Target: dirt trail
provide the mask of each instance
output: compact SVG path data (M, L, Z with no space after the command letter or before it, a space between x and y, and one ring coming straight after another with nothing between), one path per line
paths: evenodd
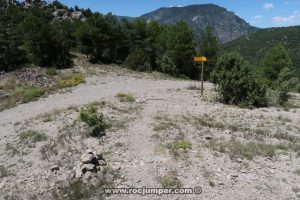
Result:
M109 75L101 77L96 76L87 78L87 82L78 86L73 88L71 93L57 93L41 99L37 101L19 105L19 106L0 112L0 125L1 129L0 134L0 148L1 152L5 152L5 144L11 142L15 136L14 125L16 123L23 122L44 114L46 114L52 111L65 109L71 106L80 106L103 99L111 99L119 92L127 92L136 94L137 96L152 91L158 90L164 91L168 89L181 88L186 87L191 83L187 81L159 80L150 80L133 78L133 77ZM139 133L147 132L141 130ZM149 119L145 119L146 122Z
M64 109L70 106L78 106L86 104L98 100L102 98L110 98L114 97L117 92L121 92L123 91L137 93L137 94L146 92L148 90L180 88L181 87L185 87L189 84L184 81L177 81L163 80L157 81L149 80L145 80L115 76L116 77L104 77L99 79L98 77L90 78L88 79L86 84L83 84L73 89L72 93L60 94L55 94L48 97L44 99L41 99L38 101L20 105L14 108L6 110L0 113L0 125L6 125L10 123L14 123L37 116L41 114L49 112L55 110ZM0 134L5 134L2 131Z
M138 195L111 195L107 199L200 199L256 199L296 199L300 197L300 161L299 152L289 152L292 150L277 149L274 157L254 155L253 160L248 160L233 149L240 147L239 143L232 143L232 138L247 143L251 142L255 143L263 142L270 144L280 143L289 144L287 135L282 138L270 138L269 134L262 134L262 129L271 134L275 130L281 130L292 135L298 135L300 128L300 109L294 109L288 112L278 108L264 108L250 110L224 105L210 99L214 99L212 91L207 90L204 98L200 98L198 90L187 90L188 86L198 84L192 81L172 80L154 80L126 75L107 74L103 76L93 76L87 78L87 82L71 89L70 93L57 93L36 101L25 104L0 112L0 162L10 171L14 172L17 176L8 176L0 181L0 189L12 190L15 184L22 184L28 192L39 191L39 197L49 197L51 188L55 187L56 182L68 174L68 166L76 163L83 152L90 148L95 150L102 149L108 164L119 163L122 180L116 186L124 188L140 188L144 186L154 188L163 187L158 178L164 176L171 171L176 171L179 180L184 188L202 187L204 192L200 195L184 195L148 196L142 197ZM42 130L50 138L54 139L61 134L60 130L66 125L72 124L78 117L79 113L74 109L69 113L56 114L50 122L42 119L32 119L55 110L64 110L71 106L81 106L99 100L105 100L107 108L102 107L106 117L112 115L115 120L121 120L129 126L116 131L109 132L103 139L74 137L75 144L81 145L78 152L62 147L58 155L48 156L61 162L61 171L52 174L50 168L55 162L40 160L41 154L40 148L48 141L24 148L25 154L10 155L14 148L6 149L7 144L11 144L18 148L20 143L19 132L24 129ZM114 96L119 92L132 93L137 102L121 102ZM168 144L185 140L191 143L190 148L181 148L175 149L178 155L174 153ZM225 141L228 149L221 149L220 143ZM251 133L240 131L242 127L253 130ZM211 89L212 85L207 83L204 88ZM130 106L140 108L136 113ZM135 116L127 121L125 115ZM123 106L128 106L126 110L118 111ZM76 133L80 128L71 130ZM67 161L65 151L72 154L67 154ZM162 125L161 129L154 129Z

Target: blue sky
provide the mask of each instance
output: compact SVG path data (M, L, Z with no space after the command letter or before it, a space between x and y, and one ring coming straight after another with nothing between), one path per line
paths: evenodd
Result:
M229 0L61 0L61 2L69 6L77 5L83 8L90 8L94 11L98 11L105 14L109 12L118 15L136 17L159 8L161 7L182 6L196 4L213 3L221 6L233 12L248 22L252 25L263 28L267 27L300 25L300 0Z

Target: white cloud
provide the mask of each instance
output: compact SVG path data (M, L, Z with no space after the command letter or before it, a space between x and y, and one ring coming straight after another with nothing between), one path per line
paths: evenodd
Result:
M262 18L262 16L261 15L257 15L252 18L257 20Z
M263 5L263 9L268 10L274 8L274 5L271 3L266 3Z
M278 23L290 23L292 24L298 22L300 23L300 13L299 11L295 11L292 13L293 14L287 17L283 17L279 16L275 17L272 18L273 22Z
M253 17L252 16L251 23L255 24L260 22L263 17L261 15L257 15Z
M170 8L173 7L184 7L181 5L174 5L176 6L172 5L174 6L169 6Z

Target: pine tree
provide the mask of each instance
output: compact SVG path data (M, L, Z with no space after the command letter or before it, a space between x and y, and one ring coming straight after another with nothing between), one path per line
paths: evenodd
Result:
M20 9L15 6L12 1L0 0L0 70L8 71L13 70L20 67L21 65L25 63L25 59L24 52L21 48L22 43L21 40L21 36L18 32L18 23L23 19Z
M51 15L38 8L32 8L27 15L25 22L22 25L24 37L25 49L29 60L34 64L38 66L44 67L51 66L53 62L55 55L55 44L54 40L55 34L50 22L51 22Z
M187 76L191 78L197 78L198 76L197 70L193 62L193 58L195 55L195 48L193 32L186 22L178 22L177 24L170 26L165 27L162 38L159 40L164 43L166 43L161 45L165 47L164 51L168 51L168 53L177 67L178 73Z
M81 23L78 27L75 33L77 42L77 47L79 48L80 52L84 54L89 58L93 51L93 47L92 32L93 27L88 23Z
M71 63L70 49L72 48L72 44L75 40L72 33L74 32L72 25L68 22L53 23L51 14L41 9L37 8L32 8L27 15L26 19L22 25L23 29L24 39L24 46L28 57L32 64L43 67L48 67L65 68L70 66L72 62Z
M209 78L211 72L212 72L216 65L218 57L217 57L219 50L219 44L218 39L215 35L214 33L214 29L212 27L208 27L201 33L199 43L200 54L203 56L206 56L208 60L205 66L205 77Z
M147 29L146 51L149 55L150 63L152 67L152 69L157 70L159 69L157 61L157 57L159 57L159 38L161 34L162 30L162 28L157 21L153 21L148 24Z
M286 68L293 69L293 64L291 58L283 45L279 44L280 45L277 45L268 50L263 60L263 70L265 75L269 80L269 84L272 84L273 81L277 80L278 76L282 69Z

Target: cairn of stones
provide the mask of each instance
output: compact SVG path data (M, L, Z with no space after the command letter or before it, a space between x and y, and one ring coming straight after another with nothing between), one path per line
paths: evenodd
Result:
M84 154L82 155L80 161L74 169L75 171L75 177L78 178L83 178L84 183L85 182L88 181L93 178L98 176L100 172L101 168L107 166L107 163L103 158L102 154L97 154L95 151L89 150Z

